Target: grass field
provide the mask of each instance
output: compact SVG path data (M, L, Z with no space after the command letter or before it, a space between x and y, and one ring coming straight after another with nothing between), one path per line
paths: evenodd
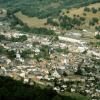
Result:
M93 19L92 18L96 17L97 19L98 17L99 21L98 25L100 25L100 11L97 11L97 13L93 13L92 11L87 12L85 11L84 10L85 7L92 8L93 8L93 7L97 9L100 8L100 3L94 3L96 4L91 4L87 6L78 8L74 8L67 10L69 9L63 9L61 13L61 16L63 14L69 16L70 17L74 17L75 14L76 16L79 15L81 17L83 17L87 20L85 21L86 23L81 27L83 28L87 29L85 28L89 29L88 28L94 29L94 26L92 27L89 26L89 21ZM84 12L86 15L84 16ZM66 12L69 11L69 13Z
M36 28L42 27L46 27L45 24L47 21L47 19L40 19L36 17L29 17L25 15L24 15L20 12L18 12L14 15L16 15L16 17L20 19L23 23L25 23L30 27L38 27Z

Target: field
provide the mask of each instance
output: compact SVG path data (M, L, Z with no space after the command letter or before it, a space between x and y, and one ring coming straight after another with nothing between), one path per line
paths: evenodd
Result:
M45 24L47 21L47 19L40 19L36 17L29 17L25 15L24 15L20 12L18 12L14 15L16 15L16 17L20 19L23 23L25 23L30 27L38 27L36 28L42 27L46 27Z
M73 8L69 10L69 13L65 13L68 11L65 9L61 12L64 12L66 16L67 15L68 15L72 17L74 15L84 16L85 18L90 19L94 17L96 17L100 18L100 11L98 14L98 12L94 14L95 13L89 12L84 12L84 8L86 7L81 7L79 8ZM93 8L93 7L97 9L100 7L100 3L95 3L97 4L91 4L88 6L87 7L89 8ZM86 16L83 15L83 13L86 13Z

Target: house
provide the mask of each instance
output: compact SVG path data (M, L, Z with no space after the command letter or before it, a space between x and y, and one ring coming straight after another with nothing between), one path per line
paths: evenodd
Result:
M59 73L58 73L56 69L55 69L53 73L52 72L52 76L56 78L60 78L61 77Z
M7 15L7 11L4 9L0 9L0 20L4 20L5 19Z
M24 71L18 75L21 76L19 77L25 78L25 72Z
M100 35L100 32L96 31L94 35L94 36L99 35Z
M68 42L75 43L81 43L81 41L76 39L66 37L58 36L59 40Z

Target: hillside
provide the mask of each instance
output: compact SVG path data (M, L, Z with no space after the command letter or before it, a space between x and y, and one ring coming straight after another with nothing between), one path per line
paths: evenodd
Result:
M55 91L50 88L43 88L43 89L38 86L37 84L35 85L31 85L31 86L27 84L23 84L23 82L21 81L17 81L9 77L0 76L0 98L3 99L5 98L7 100L11 99L14 100L34 100L32 99L37 100L67 100L65 99L72 100L81 100L79 99L86 100L90 100L90 98L88 97L83 96L77 93L65 93L59 94Z

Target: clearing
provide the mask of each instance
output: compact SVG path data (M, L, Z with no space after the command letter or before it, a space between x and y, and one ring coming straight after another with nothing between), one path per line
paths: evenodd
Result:
M42 27L46 27L45 23L47 23L47 19L40 19L36 17L29 17L25 15L22 14L20 10L19 12L16 13L15 16L20 19L23 23L25 23L30 27L34 27L38 28Z

